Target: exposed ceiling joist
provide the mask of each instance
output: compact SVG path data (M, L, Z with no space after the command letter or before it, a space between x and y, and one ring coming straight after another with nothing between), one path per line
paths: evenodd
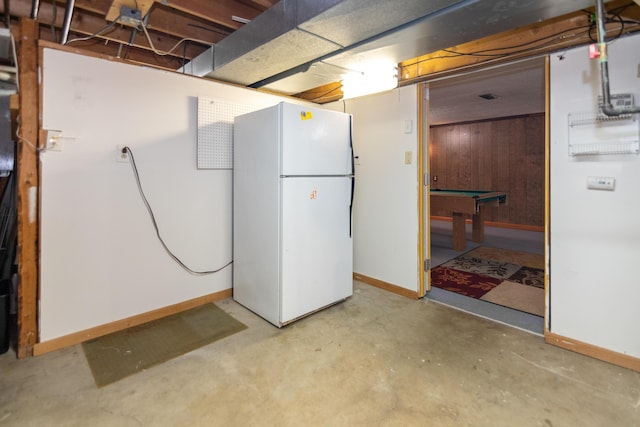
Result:
M224 26L230 29L237 30L244 25L232 19L233 16L237 16L251 20L260 14L265 9L248 6L240 2L234 2L216 1L218 2L195 0L163 0L158 1L164 5L189 14Z
M216 43L228 35L232 30L222 26L212 23L203 21L199 19L196 21L193 16L181 12L161 5L160 3L154 3L153 13L149 13L147 19L147 27L152 30L174 36L179 40L185 38L201 41L204 44L209 44ZM90 12L98 16L104 16L109 9L112 0L76 0L76 10Z
M501 33L437 51L404 61L399 64L399 84L409 84L421 80L437 78L464 69L477 68L540 55L569 48L578 45L596 42L595 23L590 19L595 10L590 8L526 26L506 31ZM627 21L624 27L624 32L634 32L640 30L640 22L638 18L640 10L627 0L617 0L607 4L608 10L613 11ZM612 19L605 26L610 38L620 35L621 23L616 19Z
M147 10L148 18L146 26L156 50L160 52L166 52L182 40L189 40L172 54L175 58L190 60L212 45L218 42L244 24L232 20L232 14L252 19L278 0L245 1L227 0L216 2L204 2L185 0L164 1L138 0L137 5ZM84 48L104 52L104 48L94 48L99 42L120 44L130 52L140 49L150 51L152 49L144 34L140 33L132 38L131 27L123 29L121 25L114 25L114 29L103 34L95 35L109 23L106 18L112 9L118 10L122 4L135 5L137 0L77 0L75 4L69 40L85 37L93 37L91 42L83 42ZM63 21L65 0L54 2L56 9L51 2L40 1L37 11L42 33L58 33ZM0 4L0 12L6 15L5 7L13 17L29 17L32 10L32 0L13 0ZM42 38L55 41L54 37L46 36ZM151 61L150 66L155 63L164 61Z
M92 49L99 44L106 44L113 42L115 51L122 45L131 49L140 49L148 51L154 51L143 34L138 34L132 44L131 40L132 28L115 25L110 29L101 34L99 38L92 38L86 41L77 41L78 38L90 37L106 28L107 24L104 19L92 13L75 13L71 22L71 34L68 43L75 46L81 46ZM58 41L51 36L47 36L47 33L52 34L51 26L58 29L62 26L62 22L64 15L64 6L58 6L54 9L52 4L42 3L39 9L39 21L42 26L41 37L53 41ZM181 39L166 33L151 30L150 34L155 49L164 52L170 50ZM208 46L203 44L199 46L191 43L175 52L172 56L182 59L190 59L200 54ZM18 2L11 10L20 16L30 14L30 5L26 2Z

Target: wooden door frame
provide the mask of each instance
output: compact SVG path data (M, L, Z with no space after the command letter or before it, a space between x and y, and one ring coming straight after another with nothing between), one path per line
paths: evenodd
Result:
M425 201L425 190L430 186L430 176L424 176L430 174L428 146L430 135L428 130L430 105L428 89L429 81L418 83L418 117L419 121L418 138L419 165L418 170L419 181L418 185L419 191L418 200L420 216L419 221L419 233L420 239L419 254L420 260L424 260L425 252L429 261L431 257L430 226L430 206ZM544 297L545 301L544 324L544 335L548 337L550 328L549 289L549 274L550 228L549 223L550 215L549 211L550 175L550 56L545 55L544 71L545 83L544 135L545 139L544 158L545 169L544 176L544 201L545 205L544 214ZM419 286L419 296L423 298L430 289L430 269L422 269ZM457 74L453 73L443 79L454 78ZM428 179L427 185L423 182ZM428 246L425 251L424 245Z
M417 112L418 118L417 123L418 133L417 131L418 145L417 149L418 165L417 177L418 181L418 272L419 281L418 298L424 297L430 288L430 261L431 257L430 226L430 215L428 198L425 193L429 189L430 179L428 176L429 170L428 140L429 136L429 119L428 121L429 106L428 83L418 83L417 92Z

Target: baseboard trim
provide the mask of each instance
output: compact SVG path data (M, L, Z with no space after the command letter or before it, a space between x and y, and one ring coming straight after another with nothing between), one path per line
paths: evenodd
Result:
M545 331L545 342L575 352L616 365L640 372L640 358L637 358L576 340Z
M413 299L419 299L419 295L417 291L412 291L408 289L383 281L354 272L353 275L354 280L357 280L366 284L403 296Z
M485 221L485 226L488 226L500 228L514 229L528 231L544 232L544 226L540 226L519 224L515 224L499 222ZM445 221L452 222L452 218L445 216L431 216L430 218L433 220ZM465 221L470 224L473 221L469 218Z
M102 336L151 321L155 320L188 310L204 304L221 300L232 296L232 288L221 291L144 313L74 333L35 344L34 349L34 356L40 355L74 345Z

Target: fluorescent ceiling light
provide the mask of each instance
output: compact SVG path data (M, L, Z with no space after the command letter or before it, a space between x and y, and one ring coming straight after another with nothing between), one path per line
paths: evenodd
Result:
M396 63L370 63L363 67L366 71L357 74L351 73L344 76L342 82L343 98L346 99L358 97L389 90L396 88L398 84Z

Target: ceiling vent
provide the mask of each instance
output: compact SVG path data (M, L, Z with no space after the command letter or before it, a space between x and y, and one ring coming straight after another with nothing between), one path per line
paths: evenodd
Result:
M484 99L487 100L492 100L500 98L498 97L500 96L491 93L488 93L484 94L478 95L479 97Z

